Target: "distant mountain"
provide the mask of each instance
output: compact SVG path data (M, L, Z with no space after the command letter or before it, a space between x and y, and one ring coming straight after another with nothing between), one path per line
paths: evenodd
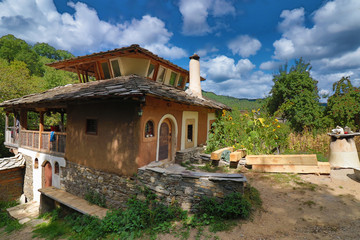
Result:
M230 107L234 110L248 110L261 108L264 101L264 99L255 99L237 98L228 96L218 95L212 92L210 92L202 91L203 96L210 99L217 101L226 105Z

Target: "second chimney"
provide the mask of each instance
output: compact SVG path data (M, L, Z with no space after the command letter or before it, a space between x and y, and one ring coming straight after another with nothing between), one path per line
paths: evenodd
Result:
M190 94L202 98L202 94L200 80L200 63L199 61L200 57L196 54L195 54L190 57L189 70L189 86Z

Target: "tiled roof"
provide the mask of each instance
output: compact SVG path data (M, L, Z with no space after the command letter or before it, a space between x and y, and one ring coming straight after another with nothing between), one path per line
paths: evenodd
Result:
M25 166L25 160L22 154L20 153L13 157L5 158L0 159L0 171L14 168L23 167Z
M63 102L67 103L73 101L96 99L108 99L125 98L135 96L153 96L159 98L181 103L217 109L230 109L225 105L209 99L196 97L189 94L184 91L171 86L150 80L146 78L135 75L131 75L105 80L95 81L86 83L70 84L65 86L57 87L41 93L29 95L16 99L5 101L0 104L0 107L35 107L41 105L43 106L47 104Z

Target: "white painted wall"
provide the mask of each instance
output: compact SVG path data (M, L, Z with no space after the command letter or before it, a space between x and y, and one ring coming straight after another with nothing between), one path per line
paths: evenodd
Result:
M60 181L61 167L65 167L66 165L66 161L63 157L59 157L43 153L41 153L27 149L21 148L18 149L19 153L20 152L24 155L31 157L33 164L33 191L34 201L40 201L40 193L38 189L42 188L42 164L46 161L50 162L50 163L52 167L52 186L57 187L55 188L60 188ZM58 162L59 166L59 174L55 174L54 169L55 171L55 162ZM36 170L34 167L35 158L39 159L38 160L38 167Z
M197 146L198 134L198 112L194 111L183 111L182 119L181 138L181 150L185 149L185 144L186 138L185 140L186 134L186 119L195 119L194 140L194 144L195 148Z

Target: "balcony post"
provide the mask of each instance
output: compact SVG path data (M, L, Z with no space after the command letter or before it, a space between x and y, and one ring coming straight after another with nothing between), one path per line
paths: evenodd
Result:
M39 130L39 150L41 150L42 138L42 133L44 130L44 112L42 111L40 111L40 115Z
M21 109L20 112L20 130L26 130L28 126L27 125L27 110L23 109Z

